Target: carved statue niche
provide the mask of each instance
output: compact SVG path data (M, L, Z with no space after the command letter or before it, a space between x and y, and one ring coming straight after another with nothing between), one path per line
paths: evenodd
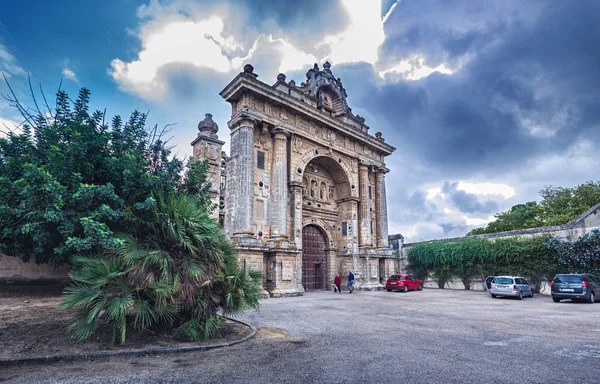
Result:
M329 188L329 198L330 200L334 200L334 189L331 185Z
M308 182L307 178L305 177L303 177L302 195L305 196L307 196Z
M314 198L317 196L318 190L318 182L315 180L311 180L311 184L310 195L313 199Z
M327 195L327 185L324 183L326 182L321 182L320 197L321 200L325 200L328 198Z

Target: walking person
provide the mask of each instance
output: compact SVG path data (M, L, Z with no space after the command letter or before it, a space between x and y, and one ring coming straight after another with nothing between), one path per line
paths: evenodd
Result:
M348 275L348 287L350 295L353 291L354 287L354 275L351 270Z
M334 281L334 293L337 292L339 292L341 295L341 278L338 273L338 275L335 276Z

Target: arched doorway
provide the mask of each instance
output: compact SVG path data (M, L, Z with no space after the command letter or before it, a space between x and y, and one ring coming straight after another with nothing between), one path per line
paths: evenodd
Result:
M302 283L305 291L323 290L327 288L326 280L327 272L326 254L325 250L327 246L327 242L324 234L317 226L311 225L306 225L302 231L302 247L303 251L302 258Z

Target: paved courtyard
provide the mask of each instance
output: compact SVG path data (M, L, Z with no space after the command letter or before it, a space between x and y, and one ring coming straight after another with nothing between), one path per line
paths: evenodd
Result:
M260 328L257 336L248 342L227 348L188 354L114 358L89 362L63 363L40 366L6 368L0 372L0 381L20 383L99 383L103 382L120 383L159 382L164 383L218 382L235 383L369 383L376 382L433 383L600 383L600 304L553 303L547 295L521 301L510 299L492 299L482 292L427 289L421 292L361 292L337 294L330 292L307 293L304 297L263 300L260 312L249 312L240 318Z

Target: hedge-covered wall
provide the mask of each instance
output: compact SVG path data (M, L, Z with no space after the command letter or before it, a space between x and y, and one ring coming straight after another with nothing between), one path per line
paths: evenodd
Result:
M460 278L466 289L470 289L472 279L493 275L519 275L527 278L535 285L538 292L543 282L552 279L556 273L565 273L565 267L560 261L559 255L556 247L549 247L550 236L541 236L530 238L523 238L517 237L491 240L483 239L470 239L454 241L436 241L418 244L408 250L408 271L422 279L431 276L441 289L454 276Z

